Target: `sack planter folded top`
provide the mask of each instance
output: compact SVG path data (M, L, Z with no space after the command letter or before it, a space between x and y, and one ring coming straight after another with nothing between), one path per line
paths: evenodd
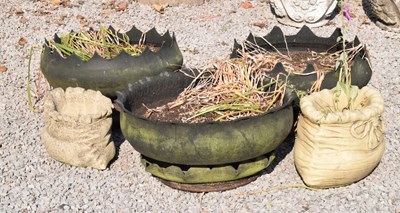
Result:
M300 102L301 115L300 115L297 127L297 134L294 149L294 158L296 167L305 184L312 187L321 188L337 187L353 183L362 179L372 172L379 162L384 152L384 140L383 124L380 118L384 108L384 104L383 99L379 92L373 89L364 86L359 92L351 110L346 108L348 101L346 95L342 94L337 98L334 90L323 90L302 98Z
M113 105L110 99L104 96L99 91L87 90L80 88L69 88L65 91L59 87L50 92L44 106L45 122L45 126L43 131L42 140L49 155L56 160L70 165L84 167L92 167L98 169L105 169L110 161L115 155L115 148L114 143L111 138L111 131L112 119L111 117Z

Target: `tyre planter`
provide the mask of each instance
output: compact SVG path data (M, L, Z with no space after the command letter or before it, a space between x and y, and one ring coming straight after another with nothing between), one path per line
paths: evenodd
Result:
M160 35L154 28L145 33L146 37L144 44L149 44L160 48L157 52L153 52L147 47L142 54L136 56L132 56L123 51L117 56L110 59L103 58L96 53L89 61L83 61L77 56L73 54L64 58L57 51L53 51L48 45L48 40L44 45L40 64L42 72L52 87L60 87L64 89L68 87L80 87L99 91L104 95L111 98L116 97L115 92L124 89L127 83L134 82L145 76L152 76L157 75L163 71L173 71L180 68L183 62L183 57L176 42L175 35L170 35L168 31L164 35ZM130 31L126 32L131 43L135 44L139 43L143 33L134 26ZM61 39L56 34L54 38L55 42L60 43ZM114 29L110 27L109 29L116 33Z
M67 88L65 92L62 88L57 88L51 91L44 105L45 125L42 137L43 142L47 151L51 157L63 163L75 166L86 167L92 167L98 169L105 169L110 161L115 155L115 148L114 143L111 139L111 126L112 122L111 115L113 106L110 99L104 96L99 91L87 90L80 88Z
M262 156L275 150L284 140L291 131L293 119L293 112L292 105L296 95L290 92L286 93L285 101L282 107L276 108L258 116L247 117L231 121L192 123L170 122L150 120L134 111L142 105L151 106L155 102L165 103L176 98L193 80L180 72L170 73L166 72L154 77L144 79L130 85L122 92L117 92L118 98L114 101L120 107L120 125L123 134L133 147L144 156L154 160L173 165L200 166L219 166L241 162ZM170 180L183 182L198 183L199 179L188 180L177 175L173 175ZM154 175L164 177L158 173L159 169L150 169ZM263 168L268 165L264 162ZM201 180L208 182L205 178Z
M325 38L316 36L307 26L303 26L296 35L289 36L285 36L279 27L274 27L270 33L263 37L256 37L250 34L246 40L247 41L255 44L268 51L275 51L273 47L282 52L286 52L286 43L289 51L306 51L310 50L318 53L326 51L337 43L338 37L342 36L341 30L337 28L330 37ZM279 61L272 70L267 72L268 75L272 77L280 73L285 74L281 77L288 75L288 80L297 90L308 91L310 89L317 79L317 74L313 74L314 68L312 64L307 64L306 70L302 71L303 75L289 74L285 69L283 65ZM360 88L368 84L372 74L372 70L368 61L368 56L365 46L355 57L351 67L352 85L356 85ZM339 72L332 69L332 72L326 73L323 81L322 82L321 89L330 89L336 86L339 76ZM231 58L235 58L240 57L238 50L244 49L247 51L251 51L251 49L247 49L235 41ZM360 40L356 37L353 42L349 42L348 47L360 45ZM337 45L337 49L332 49L333 52L341 49L341 47Z
M300 100L301 115L300 115L297 127L297 135L294 147L294 158L296 167L305 184L312 187L323 188L336 187L353 183L362 179L372 172L379 162L384 152L384 144L383 125L380 117L384 108L384 104L382 96L375 90L364 86L359 92L354 105L356 108L353 110L337 111L334 110L335 93L331 90L324 90L314 93ZM347 97L343 93L339 98L338 104L344 106L347 101Z

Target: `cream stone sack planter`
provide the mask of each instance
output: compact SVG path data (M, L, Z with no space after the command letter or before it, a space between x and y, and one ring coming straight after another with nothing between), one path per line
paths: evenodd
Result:
M60 88L55 88L49 95L44 106L45 120L45 128L42 136L42 140L50 156L60 162L75 166L86 167L92 167L98 169L105 169L110 161L115 155L115 148L114 143L111 139L112 111L113 106L110 99L104 96L99 91L87 90L80 88L67 88L65 92Z
M314 93L301 99L300 102L301 114L299 118L297 129L297 135L294 147L294 159L297 170L306 185L317 188L323 188L336 187L350 184L360 180L370 174L380 161L384 151L384 144L383 125L380 117L383 111L384 107L383 99L379 92L371 88L364 87L359 92L353 106L352 110L345 109L347 98L343 93L336 99L334 90L324 90ZM336 104L335 99L339 101Z

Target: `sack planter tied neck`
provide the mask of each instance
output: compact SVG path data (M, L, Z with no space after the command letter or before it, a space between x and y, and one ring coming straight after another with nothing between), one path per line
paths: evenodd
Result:
M110 161L115 155L115 148L114 143L111 139L112 111L113 106L110 99L102 95L99 91L85 90L82 88L72 88L68 87L65 92L62 88L57 88L51 91L44 105L45 123L42 140L47 151L51 157L63 163L75 166L84 167L92 167L98 169L105 169Z
M337 187L353 183L362 179L372 172L379 162L384 152L384 144L383 125L380 117L383 112L384 106L383 99L379 92L367 87L363 87L359 92L352 109L346 109L347 103L347 97L343 93L336 99L334 90L324 90L312 94L301 99L300 102L301 114L299 118L297 129L297 135L294 147L294 157L296 167L305 184L312 187L321 188Z

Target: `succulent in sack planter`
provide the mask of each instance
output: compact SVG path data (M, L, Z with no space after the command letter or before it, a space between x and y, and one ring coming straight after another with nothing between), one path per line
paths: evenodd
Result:
M343 33L342 42L343 50L337 63L340 75L336 87L330 90L325 89L319 92L315 92L300 99L300 108L301 112L297 126L297 134L294 147L294 157L296 168L306 185L317 188L323 188L336 187L350 184L360 180L369 175L378 164L384 152L384 144L383 125L381 119L384 106L383 99L379 92L371 88L365 87L360 89L352 84L353 76L349 66L346 52L345 33ZM342 0L338 3L341 9L340 13L342 20L342 31L346 28L347 20L351 20L346 0Z
M52 87L60 87L64 89L67 87L80 87L99 91L104 95L111 98L115 97L116 90L123 90L127 83L136 81L145 76L153 76L165 71L173 71L180 68L183 62L183 57L176 42L175 36L167 31L164 35L160 35L154 28L144 33L134 27L126 33L120 33L116 31L110 26L109 28L102 28L96 31L92 29L86 32L71 32L60 37L56 34L53 41L46 40L42 54L40 64L42 72Z
M263 72L258 72L262 77L249 76L252 72L249 64L241 59L231 59L230 61L198 73L194 71L167 72L157 76L143 79L130 85L123 91L117 93L118 97L115 102L120 108L120 124L123 135L136 150L142 154L142 161L147 171L159 178L166 184L175 188L191 191L218 191L233 188L254 180L254 175L267 167L274 158L273 152L284 140L292 129L293 117L292 104L296 96L291 90L285 90L284 86L273 81L269 84L263 83ZM261 102L253 101L254 97L259 98ZM226 71L218 72L219 68Z

